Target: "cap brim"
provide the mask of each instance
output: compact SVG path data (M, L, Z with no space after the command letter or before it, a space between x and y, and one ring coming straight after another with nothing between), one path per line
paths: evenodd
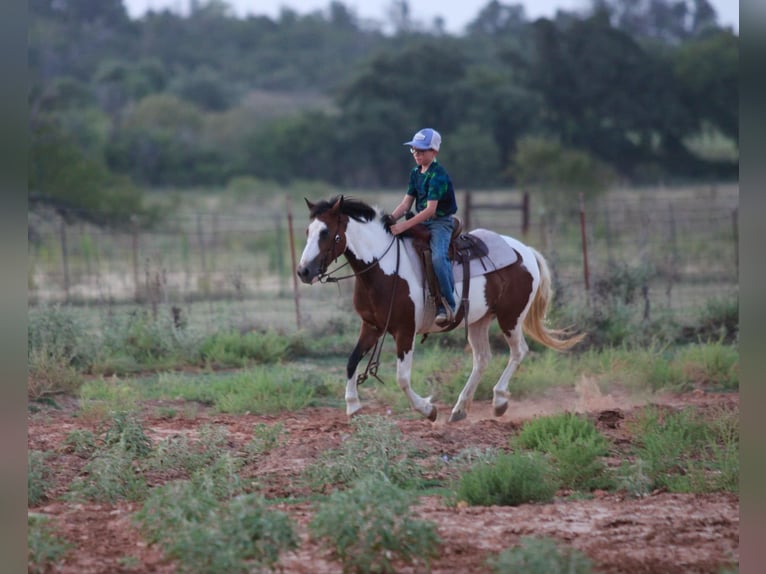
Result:
M408 141L410 142L405 142L401 145L410 146L416 149L423 150L427 150L432 149L431 146L425 146L421 143L420 142Z

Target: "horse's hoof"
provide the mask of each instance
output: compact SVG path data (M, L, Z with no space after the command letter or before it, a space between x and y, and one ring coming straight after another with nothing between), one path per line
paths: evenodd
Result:
M498 417L502 416L507 410L508 406L508 402L507 401L503 403L494 407L494 414L497 418Z
M432 406L431 410L427 417L431 422L435 422L437 418L438 410L435 406Z
M456 412L453 412L449 418L448 422L452 423L460 421L466 418L467 418L467 413L464 411L460 411Z
M361 403L358 403L354 404L348 404L347 406L346 413L348 418L350 419L354 417L362 408L362 407Z

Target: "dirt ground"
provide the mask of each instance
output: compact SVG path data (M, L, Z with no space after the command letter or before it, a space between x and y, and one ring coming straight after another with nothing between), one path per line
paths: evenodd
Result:
M486 558L518 543L523 536L548 536L581 550L594 562L597 573L719 573L739 562L739 496L726 493L698 495L655 492L641 499L596 490L590 498L573 498L562 492L549 504L527 504L516 507L451 507L439 496L422 496L416 510L418 517L436 523L443 544L431 570L434 574L487 573ZM94 425L75 416L77 404L73 401L59 401L59 408L44 407L28 416L28 448L57 453L51 462L56 478L45 502L29 510L51 516L59 534L74 546L54 571L69 574L140 572L172 573L176 565L162 557L161 549L146 544L130 517L140 504L123 502L115 505L70 502L64 496L72 480L81 472L86 460L63 449L64 439L72 429L97 430ZM280 416L222 415L199 408L194 417L160 418L160 407L174 407L182 411L182 403L155 403L144 406L144 425L154 441L177 434L193 434L204 424L224 425L228 431L230 449L243 449L257 423L281 423L287 433L281 445L256 466L246 467L242 474L266 485L269 497L304 496L295 486L301 471L325 450L336 447L351 429L342 408L308 408ZM446 424L450 406L439 403L440 413L436 423L403 415L393 417L402 432L421 449L445 460L469 446L507 448L509 436L518 431L522 423L533 416L571 410L587 413L603 433L618 443L632 440L625 426L641 405L625 396L603 396L580 386L575 391L515 402L501 419L493 418L490 405L477 401L468 419L456 424ZM313 514L312 502L284 503L277 505L297 522L302 544L298 550L282 556L282 571L289 574L328 574L342 571L326 550L309 538L307 525ZM699 409L738 408L738 395L697 392L680 395L653 396L651 402L674 407L693 405ZM365 404L365 413L387 415L385 406ZM416 573L419 569L403 566L400 573Z

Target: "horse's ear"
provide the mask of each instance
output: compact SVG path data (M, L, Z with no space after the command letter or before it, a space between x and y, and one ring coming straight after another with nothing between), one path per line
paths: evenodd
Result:
M308 207L309 211L312 211L315 205L315 204L311 202L306 198L304 196L304 199Z
M332 210L336 212L340 210L343 204L344 200L344 196L340 195L333 206Z

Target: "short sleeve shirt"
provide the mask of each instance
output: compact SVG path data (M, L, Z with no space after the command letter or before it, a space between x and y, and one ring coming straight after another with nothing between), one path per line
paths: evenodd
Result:
M429 200L438 200L436 216L441 217L457 213L457 204L453 184L445 168L434 159L425 173L421 173L419 166L414 167L410 173L407 195L415 197L415 211L420 212L425 209Z

